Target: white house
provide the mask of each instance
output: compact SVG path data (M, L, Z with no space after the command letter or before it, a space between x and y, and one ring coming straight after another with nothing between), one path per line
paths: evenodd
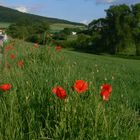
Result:
M78 33L76 32L72 32L72 35L76 35Z

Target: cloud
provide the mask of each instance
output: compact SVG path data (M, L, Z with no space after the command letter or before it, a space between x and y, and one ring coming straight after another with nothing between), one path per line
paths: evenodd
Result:
M29 14L30 12L33 13L39 11L44 8L46 8L46 2L45 4L43 3L35 3L31 5L21 5L23 4L19 5L13 3L13 4L6 3L4 0L0 0L0 5L5 7L9 7L10 8L15 9L21 12L26 13L28 12Z
M140 1L140 0L96 0L96 3L99 4L132 4L139 3Z
M96 0L97 3L113 3L117 0Z
M16 7L15 9L21 12L26 13L28 12L28 9L24 6L18 6L20 7Z

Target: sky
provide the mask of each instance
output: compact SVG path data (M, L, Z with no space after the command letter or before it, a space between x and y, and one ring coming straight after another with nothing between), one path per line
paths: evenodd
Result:
M86 24L90 23L93 19L96 19L101 18L106 16L106 14L104 10L109 8L109 6L116 4L134 4L139 2L140 4L140 0L0 0L0 5L8 7L19 10L19 11L24 12L30 13L47 17L51 17L63 19L71 21L78 22Z

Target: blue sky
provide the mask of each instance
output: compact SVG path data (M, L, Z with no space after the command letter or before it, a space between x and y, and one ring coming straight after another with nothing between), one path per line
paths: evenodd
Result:
M140 2L140 0L0 0L0 5L1 5L13 8L21 11L39 15L50 17L52 17L64 19L72 21L84 23L88 23L94 19L105 17L105 13L104 10L109 8L110 5L115 4L120 4L124 3L128 4L132 4Z

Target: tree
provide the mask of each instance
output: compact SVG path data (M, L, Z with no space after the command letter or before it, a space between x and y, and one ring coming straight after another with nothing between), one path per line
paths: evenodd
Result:
M110 46L110 50L112 54L114 54L122 52L126 50L129 45L130 47L134 46L129 44L133 44L133 41L131 29L131 24L132 20L131 11L129 6L122 4L124 5L112 6L107 10L106 9L107 18L106 16L108 26L107 26L105 34L107 35L106 38L107 41L109 46Z
M48 23L44 22L35 22L31 23L31 21L27 20L21 20L23 19L20 20L16 23L10 25L7 31L7 34L14 38L17 38L33 42L38 43L45 44L47 41L47 35L49 32L49 27Z
M35 33L40 34L44 33L45 32L49 31L49 27L48 23L44 22L36 22L38 23L34 23L33 28Z
M132 6L133 21L133 25L132 23L133 29L133 34L135 42L136 48L136 55L140 55L140 4L136 4Z

